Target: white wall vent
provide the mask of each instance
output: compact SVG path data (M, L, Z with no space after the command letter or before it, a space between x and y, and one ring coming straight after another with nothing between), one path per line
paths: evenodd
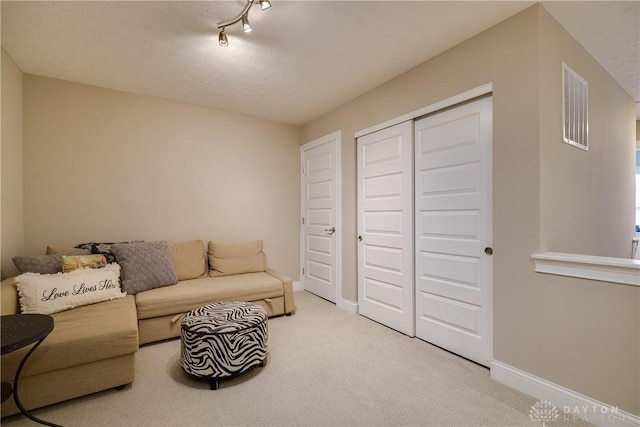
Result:
M588 82L563 62L563 141L567 143L582 149L588 150Z

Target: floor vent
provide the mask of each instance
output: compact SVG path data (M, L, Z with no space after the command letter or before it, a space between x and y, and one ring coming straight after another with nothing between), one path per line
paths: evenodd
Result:
M567 143L582 149L588 150L588 82L584 79L568 66L563 63L563 141Z

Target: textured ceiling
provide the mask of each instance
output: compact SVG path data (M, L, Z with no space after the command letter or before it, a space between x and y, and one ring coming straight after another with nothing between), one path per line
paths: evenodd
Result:
M167 99L294 124L303 124L321 115L530 6L531 1L444 1L272 1L273 7L264 11L255 5L249 15L254 31L243 35L239 24L228 28L229 48L218 47L216 23L234 17L247 2L241 0L211 2L167 1L2 2L2 46L24 72ZM549 2L543 4L621 84L636 100L640 102L640 1L626 2Z
M541 2L546 10L600 63L636 101L640 103L640 1L597 1L575 2L555 1Z

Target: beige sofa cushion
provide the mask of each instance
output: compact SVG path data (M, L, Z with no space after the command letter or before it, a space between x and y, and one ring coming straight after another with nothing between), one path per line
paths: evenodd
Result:
M264 272L220 277L204 277L182 281L175 285L146 291L136 295L138 318L143 319L166 315L184 313L208 303L222 301L253 301L284 296L284 287L282 281Z
M204 250L204 244L202 240L193 240L186 242L173 244L169 244L169 249L178 280L186 280L196 278L207 274L207 262Z
M127 296L122 298L81 307L51 315L54 319L54 329L35 352L31 356L22 373L23 377L71 367L136 352L138 348L138 334L134 296ZM18 365L30 347L28 347L2 356L2 381L12 380Z
M46 255L58 254L67 255L85 255L90 254L90 251L86 249L62 246L47 246L46 251Z
M216 242L210 241L208 244L208 257L212 276L229 275L258 272L264 272L266 269L266 257L263 251L263 240L254 240L256 241L238 242Z

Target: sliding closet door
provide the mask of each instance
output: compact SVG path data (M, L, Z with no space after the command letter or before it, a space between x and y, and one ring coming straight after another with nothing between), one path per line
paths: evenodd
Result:
M492 178L491 144L492 134L492 99L488 97L427 117L415 122L415 204L416 336L488 367L492 358Z
M412 337L415 331L413 272L413 135L413 123L410 121L357 138L358 219L358 293L359 313Z

